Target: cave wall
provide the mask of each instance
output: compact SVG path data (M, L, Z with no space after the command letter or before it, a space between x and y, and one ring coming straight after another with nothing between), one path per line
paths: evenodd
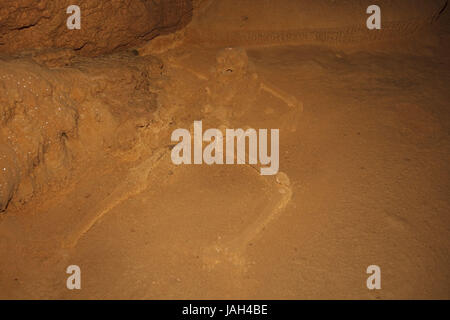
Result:
M163 66L158 60L151 57L138 57L125 49L148 41L159 35L170 33L184 27L192 18L193 5L191 0L21 0L2 0L0 4L0 213L5 211L11 203L22 204L50 188L62 188L69 178L76 161L105 151L131 148L140 128L147 128L141 123L150 120L155 112L157 97L148 87L161 75ZM68 16L65 9L74 3L81 8L81 30L69 30L66 25Z
M12 200L17 204L25 204L37 194L41 194L51 189L60 189L65 187L75 167L90 159L94 159L104 154L112 154L133 148L140 134L146 130L154 115L157 108L157 96L149 87L161 78L164 66L159 59L152 57L138 57L126 54L95 58L78 57L70 66L57 67L52 59L50 68L45 60L38 62L28 57L17 59L0 60L0 213L4 212ZM156 136L153 132L151 141L157 141ZM151 149L151 142L146 142L146 148Z
M111 52L119 48L129 47L149 40L160 34L171 32L183 27L190 21L192 14L192 0L79 0L75 1L71 0L2 0L0 6L0 52L10 53L33 48L61 48L78 50L85 55L95 55ZM70 14L66 14L67 7L73 4L79 5L81 12L81 30L69 30L65 24Z
M363 43L381 40L396 40L415 35L436 23L447 6L448 0L381 0L377 1L367 0L281 0L274 1L267 0L205 0L199 2L192 22L188 28L188 34L191 39L204 45L225 46L254 45L300 44L316 44L359 45ZM366 21L369 16L366 12L367 8L374 4L380 6L382 26L381 30L367 30Z

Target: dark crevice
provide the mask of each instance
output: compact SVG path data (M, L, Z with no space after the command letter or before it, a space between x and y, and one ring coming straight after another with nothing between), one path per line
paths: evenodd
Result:
M32 24L30 25L22 26L15 29L16 30L21 30L28 29L35 26L37 24Z
M438 21L438 20L446 10L448 6L448 0L447 0L441 10L434 16L433 21L434 22Z

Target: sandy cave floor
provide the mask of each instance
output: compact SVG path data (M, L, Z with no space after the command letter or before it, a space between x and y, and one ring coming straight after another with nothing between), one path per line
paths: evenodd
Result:
M176 127L189 127L196 118L215 128L220 125L280 128L280 171L289 178L287 184L272 176L262 177L251 166L174 166L168 156L170 149L161 141L159 151L150 155L143 150L132 162L128 159L135 150L121 158L107 153L99 154L86 171L74 169L69 187L51 191L19 208L12 207L0 219L1 245L0 298L134 298L141 299L164 298L360 298L367 299L418 298L450 298L449 169L450 143L449 136L450 60L438 52L428 54L373 52L345 53L335 49L311 46L287 46L246 49L254 72L270 90L235 89L235 102L231 111L215 105L220 96L220 86L208 102L213 110L206 110L197 93L214 86L211 74L217 49L182 46L162 56L170 81L165 90L172 93L174 101L191 101L175 111ZM82 291L67 291L65 268L71 264L80 265L82 272ZM372 264L380 265L382 272L382 291L369 291L366 287L366 267Z

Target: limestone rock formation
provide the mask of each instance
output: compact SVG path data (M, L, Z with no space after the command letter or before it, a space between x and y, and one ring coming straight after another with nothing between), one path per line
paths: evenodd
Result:
M74 49L85 55L95 55L110 52L116 49L127 47L148 41L158 35L174 31L184 26L190 21L192 10L192 0L166 0L162 1L142 0L80 0L76 1L62 0L24 0L20 1L12 0L2 0L0 7L0 52L12 52L35 48L57 48ZM67 7L73 4L78 5L81 10L81 30L69 30L66 25L67 18L71 15L66 13Z
M75 160L94 154L100 154L108 149L123 150L131 148L135 142L139 128L146 128L157 105L156 94L148 87L161 76L163 65L158 59L151 57L136 57L129 53L96 58L78 57L72 66L49 68L47 59L39 59L39 56L0 60L0 212L5 210L13 197L19 202L26 202L37 193L55 187L61 186L68 177ZM65 55L47 54L43 54L46 58L50 55L52 66L65 65L68 59Z

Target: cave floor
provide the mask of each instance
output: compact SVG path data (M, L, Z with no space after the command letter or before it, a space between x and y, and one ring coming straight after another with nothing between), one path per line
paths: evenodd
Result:
M449 298L450 198L448 162L450 158L450 93L448 89L450 60L436 53L343 52L333 49L303 46L247 48L254 74L267 90L258 91L250 106L244 105L250 98L238 90L234 106L238 119L219 108L207 114L195 103L179 110L180 127L188 126L197 114L212 126L221 124L280 129L280 169L290 182L282 186L275 176L261 176L252 166L188 165L176 166L171 163L168 149L159 154L156 161L135 161L132 168L106 153L93 162L88 173L79 172L70 187L54 191L19 210L12 208L0 223L5 239L1 248L0 298L123 299L186 299L267 298L271 299L348 298L355 299ZM216 50L182 46L164 57L173 83L174 96L184 91L195 102L195 89L208 87ZM67 291L65 269L72 264L80 266L82 273L82 290ZM369 291L366 286L368 265L380 265L382 274L382 290ZM296 112L290 111L289 101L294 101ZM219 94L210 101L220 101Z

